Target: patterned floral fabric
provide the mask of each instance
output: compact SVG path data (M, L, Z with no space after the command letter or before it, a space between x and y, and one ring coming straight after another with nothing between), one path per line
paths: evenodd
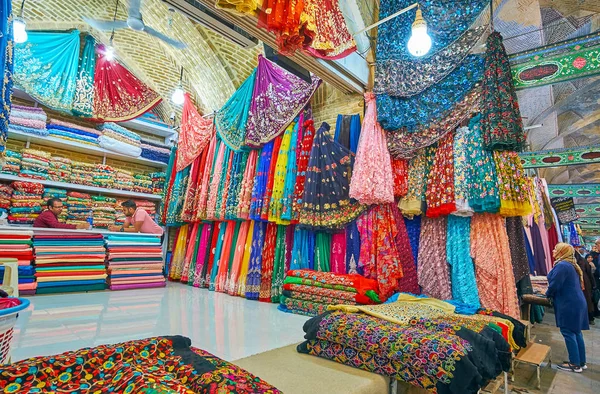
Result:
M328 304L311 301L303 300L299 299L289 298L284 295L280 296L280 304L279 309L285 312L299 314L307 316L316 316L321 314L327 311Z
M339 285L328 285L332 288L321 287L312 283L306 279L300 279L304 282L302 284L290 283L283 284L283 290L291 292L289 296L298 299L302 299L311 300L298 295L301 293L312 296L319 297L323 297L323 299L327 299L338 300L333 304L353 304L357 303L364 304L372 304L375 302L364 295L357 293L355 289L352 289L353 291L338 289L335 287L344 287ZM313 300L317 302L323 302L316 299ZM319 285L323 285L318 282Z
M291 298L298 300L309 301L317 303L325 304L330 305L345 304L349 304L351 305L356 304L356 301L350 300L346 300L333 297L325 295L320 295L302 292L284 290L282 294L286 297Z
M298 223L300 210L303 202L303 198L306 178L306 170L307 170L315 135L314 123L312 119L304 121L303 128L303 135L302 142L299 141L299 148L300 148L297 161L297 173L293 199L291 223Z
M355 289L359 294L366 294L368 290L377 291L378 285L376 281L372 279L368 279L362 276L355 274L348 274L344 275L327 272L322 272L307 270L291 270L287 272L286 284L289 278L292 277L303 279L303 284L305 280L310 280L313 286L318 286L317 283L322 284L324 288L328 288L325 286L334 286L333 288L338 288L336 286L344 286L337 289L352 291L351 289Z
M398 205L401 210L403 215L410 218L414 215L421 215L423 212L423 203L425 199L425 193L427 182L427 178L433 159L435 152L435 147L430 147L419 151L418 155L409 161L408 186L408 192L400 201Z
M495 31L489 35L486 43L485 70L482 92L483 105L481 122L483 143L486 150L500 150L521 151L526 141L526 136L515 90L513 83L511 69L507 53L504 47L501 34Z
M452 299L471 306L479 307L480 305L474 268L473 261L470 254L470 245L471 219L468 217L460 217L452 215L448 217L447 226L447 233L446 254L448 263L450 267L452 295Z
M532 208L529 199L529 194L528 181L520 159L517 153L505 151L504 152L494 151L494 158L498 180L500 200L500 208L499 213L504 216L525 216L531 214Z
M90 118L93 117L94 79L96 61L96 52L95 48L96 44L94 37L89 34L85 36L85 45L80 60L72 108L73 115Z
M496 213L500 207L500 201L496 169L493 157L491 153L483 149L483 144L481 135L480 114L471 119L469 126L471 133L471 142L467 147L467 159L469 160L471 170L467 182L470 192L468 198L469 205L474 211L479 213L484 212Z
M454 187L456 210L452 215L463 216L472 216L474 210L469 206L468 199L471 186L469 182L471 174L474 173L475 169L468 157L468 147L471 142L471 132L468 127L461 127L456 130L453 143L454 165Z
M393 176L389 152L387 146L385 133L377 121L375 98L374 93L365 93L366 110L364 118L350 185L350 196L364 205L394 203Z
M409 132L419 131L419 126L426 126L446 117L456 104L464 99L482 79L484 68L483 58L476 55L468 55L463 63L439 83L430 87L419 94L408 98L396 97L388 95L377 95L377 101L378 121L385 130L396 130L404 128Z
M12 14L12 2L6 1L1 5L0 12L0 71L5 76L0 82L0 100L2 104L0 107L0 157L4 156L6 142L8 130L11 107L11 102L13 79L13 65L14 61L13 52L14 50ZM6 164L4 164L3 172L6 172Z
M189 347L189 339L181 337L160 337L121 343L114 345L105 345L68 352L54 356L30 358L4 367L0 373L0 388L5 393L28 392L81 392L108 393L112 392L127 393L154 392L200 393L228 392L261 393L280 393L277 389L253 375L202 350Z
M510 217L506 219L506 231L508 236L511 259L515 281L518 282L526 276L530 274L523 230L522 218L518 217Z
M304 0L305 5L303 14L301 18L303 22L307 23L306 29L312 32L309 35L313 38L305 49L312 55L316 57L330 60L339 59L344 57L355 51L356 47L353 37L349 32L337 1L333 0Z
M189 95L186 92L182 114L177 151L176 170L180 171L191 164L208 145L215 133L215 129L212 121L202 117L194 106Z
M401 197L405 196L408 192L408 161L403 159L392 159L391 162L392 166L392 170L394 189L394 197Z
M356 219L365 208L349 197L349 186L354 160L354 155L342 146L332 140L328 134L329 125L324 122L315 135L306 174L306 183L304 189L303 203L300 212L300 225L311 228L327 230L334 229L341 229L350 222Z
M426 194L427 208L426 215L429 217L435 217L448 215L456 210L454 184L454 159L453 144L454 136L450 133L440 141L438 145L431 170L428 175L427 180Z
M450 278L446 256L446 248L447 238L445 217L437 218L422 218L418 260L418 269L419 285L421 286L423 293L432 297L443 300L452 298Z
M260 55L259 56L256 77L248 118L246 140L246 145L252 148L259 148L281 134L292 121L308 103L321 82L319 78L315 77L310 84Z

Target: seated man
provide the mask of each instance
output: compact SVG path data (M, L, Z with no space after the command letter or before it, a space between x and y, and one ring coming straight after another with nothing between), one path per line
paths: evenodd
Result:
M126 218L124 225L122 227L118 226L109 226L110 231L144 233L162 235L164 230L157 224L154 221L146 211L142 208L138 208L135 202L131 200L127 200L121 204Z
M35 220L33 226L41 228L49 228L72 229L87 229L89 225L86 223L81 223L77 225L62 223L58 221L58 217L62 211L63 207L63 204L61 200L57 198L51 198L47 200L46 205L47 209L42 212Z

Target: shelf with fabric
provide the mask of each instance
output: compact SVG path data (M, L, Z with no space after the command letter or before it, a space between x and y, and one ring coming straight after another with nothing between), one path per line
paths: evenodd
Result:
M0 173L0 181L19 181L39 183L45 186L83 192L96 193L106 195L128 197L158 201L162 199L162 195L149 194L117 189L111 189L99 187L75 184L63 182L58 182L47 180L41 180L5 174Z
M40 136L12 130L9 130L8 137L10 139L52 147L60 148L65 150L99 156L99 157L116 159L132 163L140 164L158 168L166 168L167 164L162 162L151 160L141 157L134 157L111 151L94 145L75 142L64 139L48 136Z
M117 123L124 127L137 131L165 138L165 143L168 143L170 138L177 134L176 130L163 125L160 125L151 121L144 120L138 118L127 121Z

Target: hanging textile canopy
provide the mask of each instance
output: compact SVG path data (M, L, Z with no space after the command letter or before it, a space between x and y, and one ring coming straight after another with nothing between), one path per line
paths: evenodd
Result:
M10 1L4 1L0 7L0 72L3 72L4 77L0 81L0 101L2 101L0 108L0 157L3 153L5 148L7 136L11 103L13 71L13 46L12 23L10 23L10 16L12 12L12 6Z
M151 89L115 60L108 60L106 56L102 56L105 50L103 46L97 46L97 57L94 82L94 119L109 122L115 122L126 121L139 116L155 107L162 100L158 94Z
M260 55L259 56L252 102L249 113L247 127L246 144L253 148L259 148L281 134L299 113L308 103L322 81L317 77L313 77L312 82L308 83Z
M76 86L80 45L79 30L74 30L70 32L28 32L28 40L24 43L15 45L14 58L14 80L16 85L36 100L53 109L65 112L71 112Z
M356 50L356 45L352 36L349 32L343 16L339 8L337 0L305 0L305 5L304 12L301 19L307 22L307 29L313 31L310 35L312 39L306 49L310 54L316 57L331 60L339 59L347 56Z
M204 118L200 115L194 106L188 93L185 93L180 129L175 169L181 171L192 163L204 149L208 144L213 136L215 128L212 120Z
M217 133L225 144L235 151L240 151L244 144L246 136L246 130L249 112L252 101L252 96L255 84L256 68L253 72L229 99L217 113L215 116L215 126Z
M468 55L463 63L439 83L430 87L419 94L407 98L384 95L377 95L377 103L378 119L382 127L387 130L395 130L404 128L409 132L415 132L419 126L425 126L433 122L446 117L448 112L470 92L474 89L483 77L484 69L484 58L477 55Z
M86 35L85 40L85 44L79 65L75 92L72 111L74 115L78 116L91 118L93 114L94 84L94 76L96 61L96 40L90 35Z

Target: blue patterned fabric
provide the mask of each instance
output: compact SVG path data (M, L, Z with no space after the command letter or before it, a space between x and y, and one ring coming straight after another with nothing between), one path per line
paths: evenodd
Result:
M218 134L228 147L236 151L241 150L244 144L246 136L246 128L255 82L256 68L253 72L215 115L215 127Z
M405 223L410 243L413 256L414 257L415 265L417 265L418 259L418 254L420 237L421 227L421 216L414 216L413 219L404 218Z
M12 6L11 1L3 1L0 7L0 70L3 74L3 78L0 81L0 101L4 104L0 106L0 155L4 152L5 148L8 130L11 102L13 75L13 43L12 20L11 16L12 10Z
M474 264L470 254L470 245L471 217L461 217L449 214L447 222L447 229L446 256L451 272L452 294L453 299L472 306L480 307L480 304L474 268Z
M274 140L272 140L261 149L256 171L256 174L252 192L251 203L249 217L254 220L261 220L261 214L263 207L264 195L266 191L270 166L274 145Z
M99 135L87 132L83 130L73 128L60 125L58 125L50 123L46 127L50 130L55 129L53 130L58 130L67 132L78 135L84 136L89 138L98 139Z
M73 102L73 107L72 111L74 115L83 117L92 118L93 114L94 86L94 79L96 59L96 40L90 35L86 35L85 40L85 45L82 54L77 76L76 89Z
M462 64L439 83L430 87L419 94L407 98L390 96L385 94L377 95L377 104L378 120L383 128L387 130L397 130L405 127L408 132L416 131L418 126L425 126L430 123L441 119L459 102L470 92L474 89L475 85L482 80L484 69L484 60L482 56L476 55L468 55Z
M14 76L15 84L44 105L56 110L70 113L76 88L79 55L80 51L80 38L78 29L70 32L28 32L28 40L24 43L15 45L14 56L15 69Z
M262 260L262 251L265 240L266 230L267 223L257 221L254 225L251 254L249 264L246 282L246 290L245 295L248 300L258 300L259 296L261 280Z
M32 128L20 125L14 124L10 124L9 126L9 130L11 130L39 136L48 136L50 132L46 129L44 129Z
M348 274L355 273L363 274L362 266L358 265L360 253L360 233L357 226L356 221L349 224L346 228L346 269Z
M313 269L314 265L313 261L315 253L315 232L297 227L295 229L290 270L303 269Z

